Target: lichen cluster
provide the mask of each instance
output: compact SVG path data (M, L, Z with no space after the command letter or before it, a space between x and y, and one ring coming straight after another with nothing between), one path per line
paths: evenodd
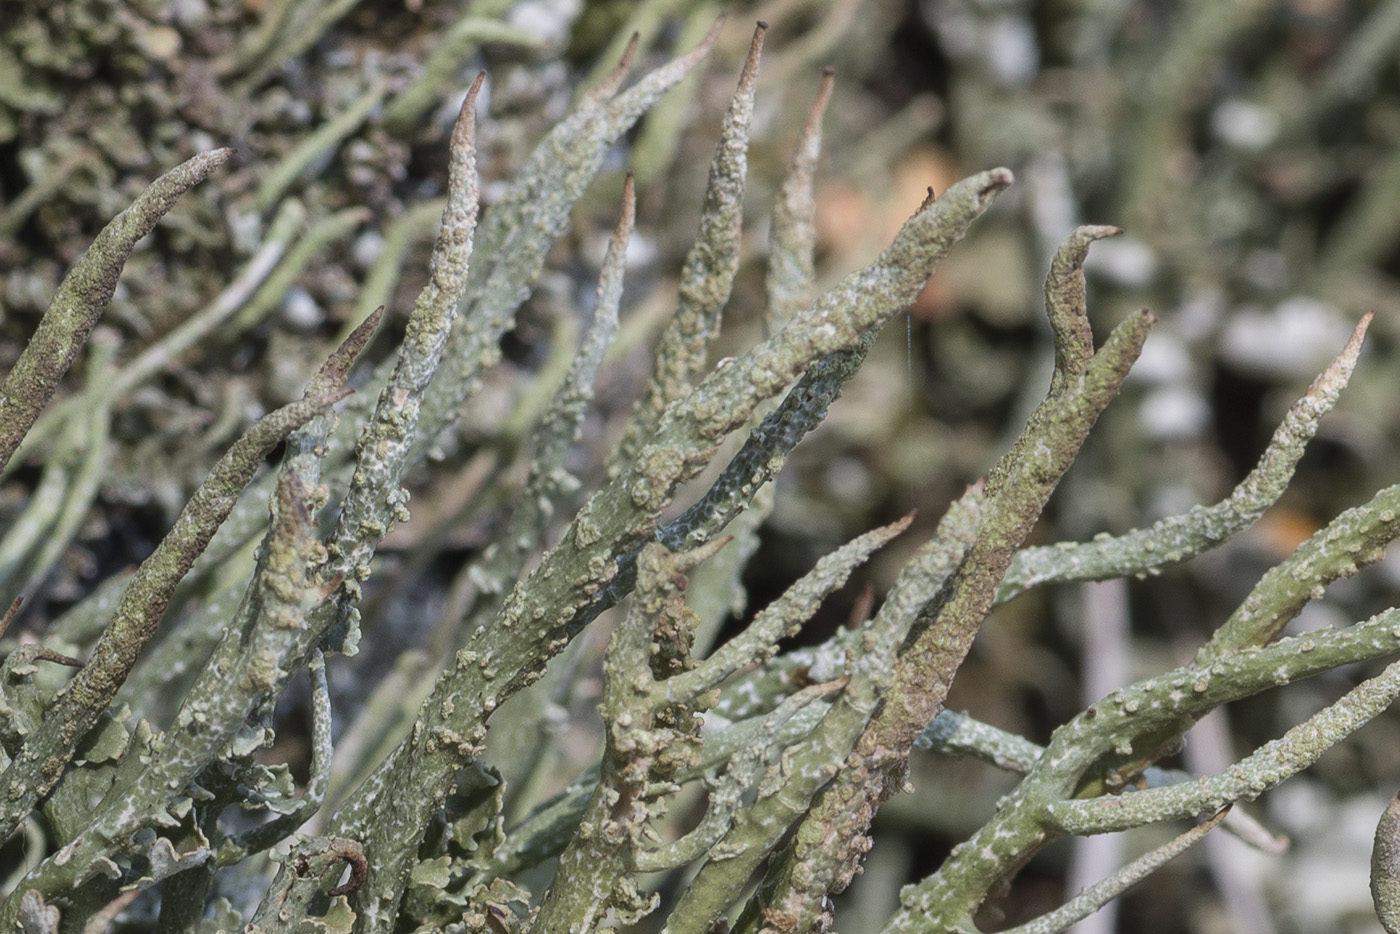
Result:
M1014 443L927 528L908 515L834 548L726 640L716 638L776 495L771 482L860 369L881 330L916 301L932 273L1016 180L1007 168L983 170L925 198L878 256L830 286L817 281L813 190L833 73L812 74L812 105L775 199L768 234L764 336L713 364L722 315L741 286L751 130L761 97L765 23L758 24L721 125L700 214L645 382L604 459L581 464L579 442L617 360L627 250L645 188L629 175L612 186L620 205L582 333L556 335L564 350L510 392L515 426L456 465L443 446L469 451L468 429L532 289L547 290L547 258L621 138L712 53L720 26L670 60L634 75L635 33L614 68L583 92L488 199L479 172L485 74L469 82L445 147L446 193L411 221L437 230L411 311L392 329L383 310L361 309L318 365L305 367L299 397L242 427L137 566L109 577L0 664L0 827L26 849L0 895L0 928L21 930L586 932L637 925L672 932L825 930L874 841L876 815L905 789L916 749L979 757L1022 777L937 870L904 889L885 932L962 932L1033 856L1055 839L1205 819L1015 932L1065 930L1219 826L1243 830L1231 807L1275 788L1384 711L1400 692L1397 661L1215 774L1186 775L1162 763L1210 710L1348 665L1400 656L1400 610L1300 635L1283 629L1331 585L1378 561L1400 529L1399 486L1339 514L1258 580L1191 661L1123 685L1063 722L1043 747L943 707L992 611L1036 587L1160 573L1229 541L1275 505L1357 364L1370 315L1284 418L1254 470L1224 499L1116 536L1031 545L1052 496L1137 361L1156 319L1146 310L1125 315L1095 343L1083 268L1092 246L1123 231L1080 225L1050 255L1043 296L1054 364ZM0 471L37 455L43 471L0 542L6 588L39 589L91 508L121 400L226 327L250 329L320 246L363 219L365 206L328 205L312 164L378 111L385 134L431 109L432 66L419 81L371 85L232 200L262 240L210 305L119 362L113 334L96 328L139 244L187 193L220 177L232 150L187 154L117 215L69 270L0 387ZM215 56L214 76L269 105L283 99L268 81L353 4L271 3L256 29ZM888 590L837 633L789 643L873 553L917 534ZM558 712L579 681L596 676L602 732L594 766L552 783ZM494 503L494 520L433 515L418 554L394 555L393 534L422 513L407 490L453 486L459 466L471 508ZM434 603L414 598L408 567L435 559L455 528L489 531L448 593ZM131 24L168 14L92 2L54 7L111 46L175 39ZM1379 830L1373 887L1383 922L1395 929L1393 812ZM524 40L484 16L462 18L437 53L459 63L473 42ZM339 723L331 678L356 655L386 660ZM290 725L277 706L302 692L308 714L306 772L296 775L277 744ZM4 45L59 49L57 21L35 12L4 28ZM35 54L15 61L32 89L76 64ZM50 98L6 101L0 142ZM428 615L429 645L396 641L394 620ZM82 388L63 397L64 374L81 364ZM178 108L184 99L151 92L151 108ZM389 279L407 250L384 245ZM367 350L376 339L395 348L381 361ZM366 292L393 293L371 273Z

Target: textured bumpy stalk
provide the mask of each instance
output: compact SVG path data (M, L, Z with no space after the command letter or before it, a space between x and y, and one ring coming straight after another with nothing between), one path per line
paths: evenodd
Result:
M704 59L717 37L718 23L698 47L642 77L631 89L617 93L630 69L631 51L603 84L584 95L572 114L559 123L538 145L474 232L475 256L442 359L424 393L407 463L420 462L438 435L457 420L459 406L477 389L481 373L499 359L499 343L527 292L521 285L536 281L551 243L566 229L573 206L600 168L608 146ZM267 514L251 502L235 512L210 553L228 555L263 533ZM339 487L348 482L351 471L345 460L353 436L342 430L327 440L327 483ZM357 429L370 419L375 394L366 391L345 405L342 422ZM390 366L375 373L374 385L388 385ZM270 483L258 492L270 496Z
M174 526L133 577L86 665L55 700L42 726L28 740L8 768L0 776L0 825L11 833L60 776L75 747L111 701L155 631L175 586L189 569L267 454L292 430L345 395L344 390L297 402L271 413L253 426L225 455L176 520Z
M771 331L810 301L815 275L815 201L813 185L821 148L821 125L835 82L835 69L825 68L817 97L810 109L773 207L772 232L766 281L768 304L765 310L765 324Z
M864 561L870 554L907 529L913 519L912 515L860 537L822 558L811 572L760 612L743 632L723 645L691 671L678 674L666 680L663 691L672 704L699 696L749 664L766 661L774 655L781 639L795 635L802 624L813 615L822 599L842 585L853 568Z
M576 836L562 855L554 878L544 895L530 930L540 933L595 930L609 913L629 925L655 908L659 897L640 892L636 877L637 852L646 845L650 823L664 814L676 767L689 760L692 765L698 740L693 734L697 722L683 710L669 711L654 700L661 670L689 655L689 629L695 619L685 606L686 572L715 551L718 542L684 555L675 555L653 542L640 554L638 584L631 611L613 634L604 663L604 687L601 711L608 728L600 779L582 819L597 832ZM671 649L680 649L681 659L673 658Z
M813 798L842 768L854 742L869 720L888 681L896 652L928 594L935 591L955 570L976 533L980 519L981 490L974 488L948 510L934 536L905 568L878 615L860 632L849 659L847 682L808 739L784 753L784 775L762 784L755 802L739 814L726 841L712 849L672 913L665 930L670 934L699 934L707 929L704 920L724 912L750 881L754 871L791 827L811 806Z
M324 548L310 536L311 518L304 504L305 492L293 476L282 483L260 573L204 671L188 693L167 736L181 741L160 743L141 757L140 766L126 769L87 816L82 831L55 856L31 870L22 882L23 890L71 899L91 882L101 888L103 875L115 874L116 859L142 829L170 826L182 800L188 808L192 784L224 750L259 706L276 697L294 670L287 662L293 646L304 634L305 613L322 596L307 585L307 567L324 556ZM206 840L177 856L180 870L215 858ZM11 905L0 906L0 924L8 919ZM161 873L152 873L148 884L163 881ZM297 826L282 823L284 836ZM265 824L259 831L264 834L275 828Z
M657 701L676 704L703 694L753 660L772 657L778 639L791 634L811 616L823 599L845 582L852 570L872 553L908 527L910 517L863 535L820 560L815 568L759 613L750 627L692 669L671 676L658 684ZM842 685L827 683L814 692L799 689L765 715L731 728L729 740L724 734L707 736L701 755L701 768L713 768L726 761L730 764L720 785L711 789L710 802L700 828L664 850L635 857L651 866L680 866L711 848L743 814L739 806L763 769L769 766L767 752L786 747L810 730L812 723L797 727L795 736L786 736L782 731L808 703ZM591 788L585 781L550 814L541 815L540 828L524 827L510 848L533 849L537 859L552 846L550 827L564 826L572 829L582 817L583 793ZM497 853L497 860L512 860L509 850ZM744 762L743 751L748 750L758 758ZM683 860L676 851L692 853Z
M319 634L338 628L337 638L353 646L357 638L359 584L370 575L369 561L376 547L397 521L407 520L407 491L400 488L400 479L409 462L409 451L417 436L422 399L441 362L460 299L466 287L479 203L476 169L475 104L486 74L480 73L469 88L453 131L450 147L448 201L430 263L429 280L416 300L393 371L357 444L354 472L335 527L327 543L328 560L319 575L323 583L340 583L334 597L317 610L310 627Z
M613 456L614 471L630 462L654 431L668 403L686 393L705 365L710 343L717 332L721 310L728 299L738 267L744 190L747 170L747 147L761 52L767 23L758 23L739 82L724 120L720 139L710 171L700 229L681 271L677 307L656 353L652 373L626 431Z
M778 640L811 615L821 598L843 582L854 565L909 525L911 517L857 539L821 561L816 569L761 613L747 631L704 662L664 678L650 678L649 654L667 631L666 623L653 623L647 613L667 614L684 621L688 612L678 600L685 580L681 573L713 549L715 543L684 556L673 556L656 542L644 547L638 564L642 572L632 614L613 636L606 671L605 715L612 728L602 779L582 820L584 825L601 827L601 833L580 836L561 857L561 869L545 898L535 930L588 930L609 906L635 913L648 911L653 903L640 895L633 879L635 872L678 868L722 843L741 816L751 789L774 784L772 743L783 727L802 707L844 685L844 681L816 685L792 695L761 721L756 737L731 759L724 777L712 786L704 817L693 831L673 843L659 847L650 842L649 825L661 813L677 772L695 761L684 759L676 746L688 737L673 734L676 713L747 662L772 656Z
M8 462L54 392L116 288L118 277L136 242L150 232L181 194L207 177L234 154L235 150L226 148L200 154L161 176L130 206L108 224L61 283L49 307L23 353L0 384L0 469Z
M539 428L540 447L535 454L528 479L508 528L471 575L482 597L469 613L468 630L488 623L497 612L511 582L518 579L527 559L542 544L559 497L578 485L565 466L566 457L578 437L603 357L616 332L624 278L626 248L635 220L636 203L634 181L629 174L624 186L621 217L607 248L598 287L594 314L582 343Z
M756 529L769 512L759 492L779 472L788 455L809 431L819 424L844 385L854 375L879 333L871 330L854 349L836 353L817 362L775 407L761 406L754 414L763 416L735 456L699 501L660 529L656 539L674 551L705 542L722 529L736 538L735 545L699 572L732 561L731 578L756 548ZM769 304L764 315L766 334L776 330L792 313L809 301L814 277L812 262L815 234L812 186L820 144L821 120L835 79L828 69L796 147L775 210L768 277ZM620 562L618 572L592 607L575 624L582 625L629 593L635 577L635 555L629 555ZM634 432L647 407L641 403L630 427ZM747 92L742 81L738 96Z
M1332 704L1219 774L1189 782L1153 788L1128 796L1054 802L1046 810L1055 828L1068 833L1106 833L1167 819L1188 817L1215 810L1237 800L1252 800L1318 760L1322 754L1391 705L1400 695L1400 662L1393 663L1379 675L1359 685ZM1400 614L1385 613L1390 642L1387 655L1400 651L1400 638L1395 635Z
M1293 554L1264 575L1245 600L1198 653L1197 660L1200 665L1227 661L1242 650L1267 645L1301 609L1334 581L1349 576L1384 557L1386 545L1400 533L1400 484L1381 491L1366 504L1346 511L1297 548ZM1088 775L1081 793L1088 794L1119 790L1123 782L1135 776L1188 729L1205 710L1185 711L1175 721L1145 721L1129 752L1105 752L1105 758Z
M1372 315L1368 313L1359 322L1345 348L1286 414L1259 463L1225 500L1211 507L1198 506L1183 515L1166 518L1148 528L1086 542L1030 547L1018 552L997 595L998 605L1033 587L1044 583L1109 579L1181 563L1225 541L1255 522L1283 493L1306 446L1315 433L1322 417L1334 407L1354 368Z
M255 297L288 251L289 243L305 219L305 210L299 202L289 201L284 203L268 228L262 245L246 263L233 280L205 309L193 315L134 358L96 382L106 404L113 404L194 347ZM49 408L32 427L25 440L32 445L50 436L86 407L82 398L72 398ZM278 283L275 294L279 297L286 293L287 282ZM13 460L6 469L16 466Z
M1199 652L1199 659L1205 663L1243 648L1268 644L1326 586L1382 559L1388 544L1400 533L1400 484L1380 491L1366 504L1347 510L1302 544L1287 559L1266 573L1239 607Z
M1252 798L1299 771L1394 698L1393 668L1221 774L1124 796L1102 794L1122 789L1205 712L1222 704L1348 664L1400 653L1400 619L1393 610L1347 628L1305 634L1267 644L1304 601L1320 594L1325 584L1380 556L1380 544L1395 535L1396 491L1393 487L1378 494L1370 503L1342 514L1264 579L1192 664L1113 693L1058 730L1025 779L984 826L956 850L938 873L904 892L904 909L892 920L887 932L931 932L964 927L979 904L1043 844L1064 833L1097 833L1213 811L1235 800ZM1345 351L1291 411L1253 476L1262 478L1282 461L1296 461L1297 454L1280 454L1293 442L1288 435L1311 435L1319 415L1334 403L1359 349L1360 327ZM1101 905L1122 879L1115 873L1096 897ZM1282 485L1274 476L1264 486ZM1247 500L1239 491L1230 500Z
M665 41L692 49L624 87L642 38L661 35L675 0L639 0L621 64L584 92L491 200L478 225L473 83L452 132L446 197L402 212L357 297L348 335L295 403L259 421L217 466L148 561L113 578L0 664L0 816L37 856L7 878L0 928L60 933L111 928L139 894L160 887L158 931L565 933L636 925L677 891L669 917L645 921L666 934L761 933L831 929L832 899L858 871L878 809L905 784L912 749L976 756L1019 775L1019 784L933 875L907 888L886 932L971 933L984 905L1050 840L1208 817L1014 932L1063 931L1199 840L1231 810L1297 773L1400 697L1400 662L1217 774L1194 776L1156 764L1207 711L1338 667L1400 658L1400 608L1347 625L1283 638L1284 627L1331 584L1378 560L1400 531L1400 485L1340 514L1261 580L1191 662L1115 690L1061 726L1044 747L942 708L951 683L991 608L1040 584L1152 573L1222 543L1273 505L1356 365L1370 317L1287 415L1254 471L1223 501L1117 537L1023 549L1050 496L1139 353L1153 318L1130 314L1095 350L1082 268L1091 244L1117 227L1078 227L1053 257L1044 288L1055 358L1047 394L995 469L954 501L874 612L872 592L825 643L778 653L870 554L911 527L912 515L838 547L717 649L719 626L746 601L740 576L772 501L775 475L861 366L882 328L913 301L940 259L1012 181L1005 168L980 173L923 202L878 259L822 294L815 288L815 175L833 72L825 71L773 209L761 341L705 371L745 246L741 226L764 24L758 24L720 132L696 234L647 384L608 456L579 470L581 438L606 354L630 351L657 321L650 306L616 333L639 188L654 207L697 81L655 110L720 41L711 1L693 5ZM228 156L209 152L164 177L108 227L57 293L51 313L0 393L0 478L19 467L18 447L48 455L26 508L0 538L0 589L41 580L85 524L124 402L179 357L262 324L317 253L373 217L357 198L334 200L330 155L345 142L415 129L481 41L540 47L545 41L496 20L512 0L485 0L445 29L420 78L378 77L320 100L334 115L274 165L242 176L241 244L266 222L263 245L216 300L117 367L115 343L95 339L80 393L39 415L110 293L128 252L176 197ZM478 443L490 420L467 408L527 296L563 297L565 277L540 279L549 253L604 165L625 147L632 161L590 321L559 315L545 366L509 373L510 414L494 440ZM357 651L359 613L377 619L449 539L477 553L455 578L429 647L397 656L333 743L328 657ZM270 0L245 42L213 67L228 89L256 90L359 0ZM434 518L363 604L360 589L392 527L407 517L406 476L431 474L438 447L469 459ZM404 262L440 215L427 283L407 319L403 347L367 377L369 388L332 412L356 361L392 308ZM580 701L602 637L601 759L537 807L560 756L549 741L560 706ZM1264 8L1255 0L1234 11L1194 2L1161 59L1168 89L1198 84L1192 63ZM1392 802L1377 831L1371 884L1383 925L1400 930L1400 804ZM272 746L289 684L309 667L309 773L303 787ZM1384 199L1364 200L1320 264L1323 281L1395 226ZM1139 158L1179 130L1190 111L1160 88L1141 111ZM0 213L0 228L18 229L58 180L101 163L73 156ZM1160 159L1122 172L1132 212L1164 206ZM859 3L846 0L794 54L805 63L849 21ZM1354 48L1363 65L1334 67L1329 94L1378 68L1380 43ZM1050 228L1045 186L1032 186L1028 206L1040 232ZM570 641L629 596L613 631ZM244 881L261 871L265 890L250 920ZM282 467L253 480L272 445L286 440ZM1182 228L1167 226L1159 255L1182 251ZM888 139L930 119L913 104ZM1376 192L1395 187L1395 160L1368 182ZM375 174L406 152L392 148L367 160ZM602 480L585 498L572 495L590 474ZM1387 36L1400 19L1375 17Z
M691 395L669 407L653 438L629 469L595 494L535 571L512 591L494 625L475 630L421 709L418 729L342 808L335 832L366 841L367 852L401 854L392 861L405 874L412 846L459 768L478 753L486 719L508 695L537 678L544 663L566 644L571 621L590 606L614 573L616 558L636 548L656 530L657 517L679 485L704 467L727 433L744 424L759 403L778 392L822 358L858 344L866 331L881 326L913 299L936 262L1011 181L1010 171L998 168L963 181L912 218L877 262L843 281L766 342L710 373ZM377 930L391 917L398 890L386 872L386 882L355 893L365 930ZM372 859L372 866L391 866L387 854Z
M424 429L416 450L426 449L436 435L455 419L456 409L474 390L482 371L499 359L498 339L508 328L523 297L522 284L536 281L550 244L566 227L572 206L599 169L608 145L629 128L657 100L703 60L717 37L717 25L697 48L646 75L625 92L617 93L630 65L630 53L605 83L585 96L574 113L560 123L534 151L503 196L489 211L476 235L480 261L474 265L462 303L461 321L452 331L443 362L423 403L422 420Z
M822 121L834 81L834 71L827 69L798 139L775 204L771 227L766 282L768 301L763 317L763 336L771 336L790 315L811 301L815 285L815 202L813 188L821 140ZM711 646L726 617L743 614L748 598L742 583L742 571L759 547L758 530L770 515L776 493L770 483L758 484L757 479L775 474L786 458L786 449L766 449L762 469L742 468L751 482L733 483L737 475L734 463L725 468L726 481L716 483L704 498L709 500L726 485L746 507L725 507L710 514L735 541L716 559L699 569L691 591L691 604L702 617L695 636L699 655ZM664 529L659 539L673 549L684 547ZM756 411L753 418L765 421L771 414L769 403ZM753 452L756 440L752 432L743 449ZM791 392L799 392L811 377L807 375Z
M1058 934L1097 911L1110 901L1194 845L1224 820L1229 812L1228 807L1209 819L1132 862L1106 879L1085 890L1059 908L1025 924L1004 930L1001 934Z
M954 676L991 606L1002 576L1102 410L1114 398L1138 354L1153 318L1145 313L1129 318L1110 335L1103 348L1095 354L1085 308L1082 264L1091 241L1118 232L1113 228L1082 228L1069 238L1056 256L1046 284L1046 305L1056 345L1056 368L1046 400L1031 417L1021 437L988 476L978 532L960 568L938 594L926 593L926 604L899 655L880 708L854 747L860 765L843 771L821 797L739 924L738 930L756 930L761 917L804 929L830 913L828 892L844 889L869 845L868 828L877 808L902 786L908 751L939 711Z

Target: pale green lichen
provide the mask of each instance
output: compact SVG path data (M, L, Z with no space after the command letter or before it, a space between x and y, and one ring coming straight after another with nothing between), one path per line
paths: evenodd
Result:
M609 458L575 462L623 305L623 272L639 194L628 177L585 334L565 327L535 390L518 393L501 442L463 473L512 505L442 611L432 647L398 657L356 720L334 743L327 657L356 651L359 620L382 618L383 578L436 552L441 524L385 562L385 540L407 519L415 470L445 481L428 454L479 407L502 341L555 245L617 140L706 57L720 32L622 90L640 39L544 138L478 221L473 84L447 146L448 184L427 277L396 354L338 414L330 412L384 317L363 307L300 401L272 412L234 443L145 564L85 599L49 632L53 643L89 659L71 678L43 663L80 664L52 648L18 646L0 667L1 816L11 832L24 827L36 859L8 882L0 924L41 931L118 926L132 892L161 888L160 929L585 931L657 912L664 900L653 873L683 873L687 885L659 924L670 934L689 932L825 929L832 901L860 869L877 809L902 788L914 748L971 754L1024 774L1017 787L938 871L908 889L884 931L968 931L985 900L1050 840L1202 815L1267 792L1384 710L1400 692L1395 664L1217 775L1162 781L1155 763L1208 710L1342 666L1400 655L1396 610L1331 630L1280 639L1283 626L1334 582L1377 560L1400 528L1399 486L1341 514L1264 577L1190 664L1118 689L1064 724L1044 748L941 709L952 681L993 607L1039 584L1154 572L1226 541L1279 499L1308 441L1354 371L1367 321L1286 417L1255 470L1226 500L1115 538L1024 548L1054 490L1140 352L1152 315L1128 314L1095 351L1082 270L1091 244L1118 228L1078 227L1052 258L1044 290L1056 361L1045 398L999 463L960 497L908 558L878 610L814 647L782 648L870 555L915 525L912 515L835 548L719 649L708 646L773 497L769 483L859 370L883 327L916 299L933 269L1013 181L1006 168L978 173L924 202L875 261L817 293L813 181L833 75L826 71L773 211L762 339L707 370L708 355L744 253L741 220L759 85L760 23L722 127L699 225L643 396ZM476 10L450 27L418 81L373 80L345 91L326 123L262 174L232 213L257 222L261 245L211 304L123 363L105 337L93 343L82 393L37 417L80 347L135 243L180 194L228 157L219 149L164 175L101 235L70 276L0 393L0 462L26 437L46 458L30 502L0 542L0 582L33 587L75 537L95 493L115 411L154 375L216 334L242 334L265 318L316 252L373 217L357 202L327 212L316 202L322 161L372 126L406 128L433 107L437 84L483 39L536 48L539 41ZM551 801L528 814L488 755L490 721L546 737L597 618L630 597L602 658L602 758ZM272 3L216 70L244 90L257 89L355 5ZM262 763L277 702L304 667L311 676L308 780L301 794L287 766ZM1061 931L1200 839L1219 814L1017 931ZM393 303L394 281L426 219L405 212L358 301ZM1381 918L1394 928L1394 817L1378 830L1373 885ZM222 899L220 872L237 864L265 886L249 922ZM1182 116L1179 102L1157 96L1141 118L1155 140ZM1140 207L1160 197L1161 181L1145 162L1128 179ZM1172 61L1191 64L1219 40L1188 30ZM540 750L516 758L527 785L551 766ZM0 215L8 231L39 207L31 194ZM231 807L267 816L235 831L219 819ZM167 607L179 607L177 632L152 644ZM1239 12L1192 20L1238 30L1250 17ZM281 468L254 479L268 452L286 439ZM635 13L648 36L661 18L654 0ZM528 469L507 470L512 444L530 450ZM256 862L281 843L286 853L275 873Z

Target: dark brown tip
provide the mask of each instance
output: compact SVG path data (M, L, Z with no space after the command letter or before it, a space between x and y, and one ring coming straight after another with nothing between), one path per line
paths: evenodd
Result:
M0 620L0 635L3 635L8 629L10 624L22 605L23 600L23 596L17 596L8 609Z
M477 97L486 77L486 70L481 70L475 77L466 94L459 112L462 115L474 114Z
M630 68L632 62L640 41L640 33L634 31L629 38L628 42L621 57L618 68L625 71Z

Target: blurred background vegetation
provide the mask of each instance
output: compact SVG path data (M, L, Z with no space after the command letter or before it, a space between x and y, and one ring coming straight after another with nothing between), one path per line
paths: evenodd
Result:
M433 477L410 478L414 518L387 541L365 597L365 652L332 668L337 717L354 709L402 649L434 650L434 625L466 587L458 572L501 528L534 374L566 355L588 310L623 171L636 170L640 203L620 343L584 437L580 466L598 464L635 397L693 231L711 150L756 18L769 22L751 152L747 257L763 257L770 201L825 64L837 68L818 189L819 277L826 283L868 261L932 187L998 164L1014 169L1018 183L945 263L907 319L885 335L826 422L791 458L746 582L755 608L848 538L917 507L924 532L1007 445L1047 383L1052 350L1038 292L1052 250L1077 223L1120 224L1128 235L1096 245L1089 264L1091 318L1099 334L1141 306L1161 317L1124 395L1108 412L1048 510L1039 541L1118 532L1220 497L1248 471L1278 419L1369 309L1379 312L1354 382L1310 449L1289 496L1244 538L1161 578L1036 594L997 611L961 672L949 705L1036 739L1112 687L1186 659L1260 574L1328 518L1399 478L1400 3L1393 0L776 0L768 3L635 0L0 0L0 368L16 358L62 275L102 226L162 171L203 149L237 145L238 161L184 197L129 262L97 340L67 380L72 392L103 381L196 314L221 309L198 345L114 396L109 453L91 490L94 503L54 573L5 568L3 599L25 593L22 628L36 634L105 578L147 555L215 458L258 415L293 398L336 339L381 301L390 316L369 355L387 357L420 285L445 183L446 135L470 76L488 69L479 133L484 205L576 93L614 63L632 29L650 60L691 45L721 12L730 17L712 61L619 144L503 345L505 358L437 451ZM1144 883L1123 901L1118 931L1374 931L1365 868L1380 803L1400 784L1400 719L1384 717L1252 809L1291 849L1270 855L1219 839ZM985 817L1012 780L981 764L923 757L913 764L914 793L890 802L876 826L877 845L837 917L846 931L878 930L901 883L926 874ZM1345 671L1229 708L1189 742L1185 765L1199 769L1278 734L1362 677ZM539 751L562 782L597 754L596 679L584 676L559 698L559 734ZM1042 853L998 910L1009 923L1055 905L1093 855L1066 845ZM1400 560L1391 560L1329 591L1294 626L1356 620L1397 600ZM883 592L920 537L916 529L824 608L819 637ZM750 346L761 331L762 263L748 263L726 312L721 354ZM59 440L34 439L0 489L0 529L32 498ZM274 757L302 766L294 697ZM509 811L518 815L557 784L523 781ZM593 633L575 663L589 673L604 640ZM1133 854L1157 838L1146 830L1122 844Z

